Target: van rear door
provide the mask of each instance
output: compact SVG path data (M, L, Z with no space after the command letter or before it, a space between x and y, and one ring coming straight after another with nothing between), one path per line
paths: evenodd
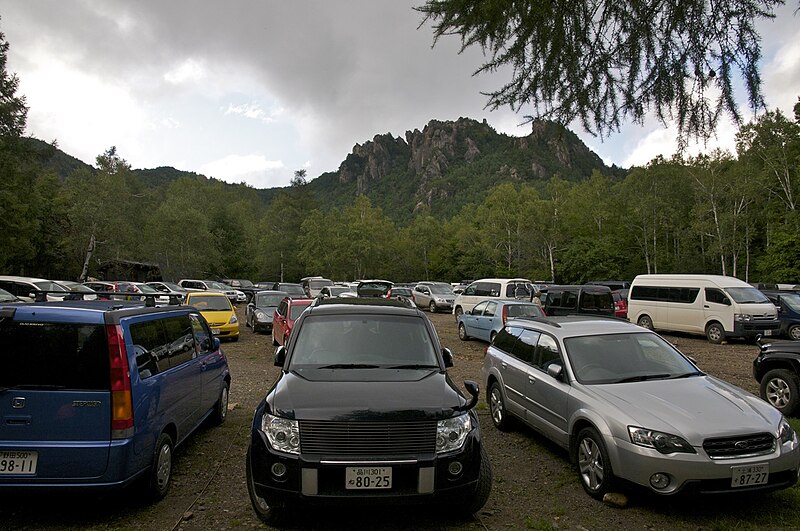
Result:
M0 319L0 435L0 482L33 478L37 481L101 477L107 469L110 442L111 410L108 347L103 323L66 322L47 319L49 312L41 307L20 306L10 318L10 312Z

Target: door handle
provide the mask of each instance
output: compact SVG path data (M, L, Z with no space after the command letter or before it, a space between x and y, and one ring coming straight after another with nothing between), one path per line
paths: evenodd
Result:
M533 376L529 375L528 376L528 380L530 384L534 384L536 383L536 379Z
M501 362L501 365L502 369L506 369L507 368L507 364L505 362Z
M704 309L708 309L710 308L709 305L705 305L704 303Z

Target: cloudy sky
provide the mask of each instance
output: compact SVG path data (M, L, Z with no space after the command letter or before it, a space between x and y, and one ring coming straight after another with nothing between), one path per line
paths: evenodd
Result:
M507 80L500 75L471 76L484 60L478 48L458 55L458 37L444 38L432 49L432 30L411 7L422 2L401 0L240 0L233 2L202 2L150 0L0 0L0 28L10 45L7 70L17 74L29 107L27 133L46 141L56 140L62 150L88 163L112 145L135 168L170 166L260 188L287 185L295 170L305 168L309 179L336 168L355 145L387 132L403 137L406 130L422 129L429 120L485 119L498 131L519 136L529 133L520 116L506 110L488 112L481 92L497 88ZM761 24L764 57L762 72L767 105L789 114L800 93L800 42L795 31L800 19L792 0L772 20ZM574 129L606 162L626 167L673 154L675 133L654 122L643 127L631 125L603 141ZM723 124L711 145L733 149L734 127Z

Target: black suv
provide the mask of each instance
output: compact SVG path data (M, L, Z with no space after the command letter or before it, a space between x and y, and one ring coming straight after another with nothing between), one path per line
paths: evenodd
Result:
M753 363L753 376L760 384L760 396L786 416L790 416L797 411L800 400L800 342L794 341L767 341L758 337L759 352Z
M441 506L465 515L474 513L487 502L491 486L491 465L482 443L478 419L473 409L480 393L474 381L463 382L472 397L469 401L450 379L446 369L454 364L451 351L441 347L435 329L423 313L391 299L319 299L298 319L287 348L278 347L273 362L283 370L255 411L246 461L248 490L255 512L265 523L273 523L287 504L325 502L395 503L399 501L442 502Z

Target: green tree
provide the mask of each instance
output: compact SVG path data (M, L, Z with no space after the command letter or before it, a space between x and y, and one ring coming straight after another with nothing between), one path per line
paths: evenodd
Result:
M738 121L740 117L734 94L733 72L741 72L750 107L756 111L764 106L759 68L761 51L755 22L774 16L773 9L783 4L783 0L731 0L726 2L645 0L636 2L553 0L509 0L495 3L481 0L429 0L417 8L433 23L434 45L445 35L460 35L462 51L476 44L490 58L475 73L511 72L511 80L498 90L488 93L490 109L509 106L516 111L531 107L531 118L553 118L566 125L578 119L585 130L603 135L618 128L628 118L640 124L652 110L662 123L676 122L682 141L689 137L710 138L721 115L728 114Z

